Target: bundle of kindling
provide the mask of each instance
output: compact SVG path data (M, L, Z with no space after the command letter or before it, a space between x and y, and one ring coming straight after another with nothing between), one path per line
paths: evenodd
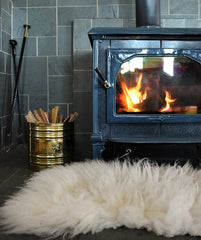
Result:
M46 112L41 109L41 108L38 110L33 110L33 114L31 110L28 113L25 117L27 121L27 122L32 123L58 123L73 122L77 118L78 114L79 113L75 112L69 115L65 118L64 118L63 114L59 114L59 106L55 106L53 109Z

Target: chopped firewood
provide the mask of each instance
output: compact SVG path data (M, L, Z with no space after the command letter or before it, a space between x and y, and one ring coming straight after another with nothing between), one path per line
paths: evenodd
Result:
M37 110L33 110L34 114L36 118L39 122L39 123L43 123L44 122L38 113L38 111Z
M73 122L75 120L78 115L78 113L76 111L73 115L72 113L69 120L69 122Z
M52 120L52 111L50 109L48 113L49 117L49 121L51 124Z
M33 110L33 114L30 110L28 113L25 117L29 123L61 123L70 122L74 122L78 115L77 111L69 115L64 119L63 114L58 115L59 110L59 106L55 106L53 109L48 111L49 112L44 112L41 107L39 110L40 114L40 116L37 110Z
M47 123L49 123L49 117L47 116L49 116L48 113L49 112L44 112L46 120L47 120Z
M39 110L43 121L44 123L48 123L48 119L44 111L40 108Z
M35 123L35 121L31 115L29 114L28 113L25 117L27 121L27 122L31 123Z
M68 122L70 118L70 116L68 116L64 119L63 123Z
M38 121L35 117L33 113L30 111L29 110L28 115L30 115L30 116L33 120L33 122L38 122Z
M55 106L55 124L57 122L58 116L59 106Z
M61 123L62 123L63 119L63 115L62 113L59 117L59 118L58 122Z
M56 123L56 117L55 112L55 108L53 108L52 111L52 123Z

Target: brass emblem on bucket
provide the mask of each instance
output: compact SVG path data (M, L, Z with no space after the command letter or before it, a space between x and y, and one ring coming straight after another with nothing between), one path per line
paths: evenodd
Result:
M63 147L61 142L54 142L56 143L52 143L52 150L55 154L59 153L63 153L62 147L63 149Z

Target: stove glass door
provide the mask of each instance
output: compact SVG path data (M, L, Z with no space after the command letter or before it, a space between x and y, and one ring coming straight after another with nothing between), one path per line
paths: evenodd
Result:
M201 113L201 66L199 62L185 56L136 56L122 63L116 76L116 95L115 99L116 103L116 114L160 114L197 114Z

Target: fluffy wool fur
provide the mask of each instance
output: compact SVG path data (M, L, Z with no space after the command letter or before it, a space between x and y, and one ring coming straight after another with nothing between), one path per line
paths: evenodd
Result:
M154 165L146 161L142 161L135 163L113 161L109 163L94 160L80 163L74 163L70 165L55 167L51 169L47 169L35 174L29 180L22 189L9 199L5 203L0 209L1 223L12 233L24 233L33 234L41 236L57 236L65 233L69 233L73 236L82 233L90 232L95 233L107 228L116 228L120 226L125 226L129 228L145 228L150 231L154 231L156 234L168 236L181 235L188 233L195 236L201 235L201 171L193 169L187 163L184 167L176 166L162 166Z

